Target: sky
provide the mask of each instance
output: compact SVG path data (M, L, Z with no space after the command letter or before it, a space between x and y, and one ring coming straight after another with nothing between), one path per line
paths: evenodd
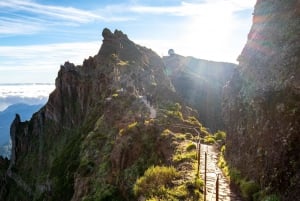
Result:
M119 0L112 1L106 0L0 0L0 83L54 83L59 67L66 61L81 65L84 59L95 55L99 51L102 41L102 30L106 27L113 31L117 29L123 31L134 42L152 49L160 56L165 56L170 48L174 49L177 54L210 60L237 63L236 59L245 45L252 21L252 16L255 0L127 0L123 1Z

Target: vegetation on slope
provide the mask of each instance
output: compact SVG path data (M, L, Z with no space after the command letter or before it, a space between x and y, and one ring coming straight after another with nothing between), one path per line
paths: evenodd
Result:
M193 200L201 197L202 182L198 177L196 171L196 150L190 145L196 143L198 137L192 128L201 129L201 124L194 118L185 119L181 111L181 107L178 103L173 105L169 103L165 110L161 108L157 119L149 119L145 113L145 106L138 98L125 96L119 96L110 102L106 109L121 112L113 116L102 115L95 123L93 130L86 135L81 145L80 159L80 163L76 179L84 182L76 184L78 188L84 186L84 190L81 190L81 194L75 195L85 200L134 200L141 196L147 199L154 199ZM151 180L147 177L158 177L167 172L171 168L173 176L167 177L166 181L159 181ZM147 189L141 186L152 186L153 188ZM133 108L128 105L135 105ZM123 104L128 104L125 108ZM135 110L134 114L131 109Z

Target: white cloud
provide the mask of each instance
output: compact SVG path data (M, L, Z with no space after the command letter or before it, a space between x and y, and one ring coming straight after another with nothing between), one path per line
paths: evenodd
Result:
M209 14L213 14L218 15L219 11L224 12L232 12L247 9L254 8L255 0L240 1L236 0L207 0L203 1L197 3L181 2L181 4L177 6L149 6L139 5L129 6L128 9L129 11L142 14L165 14L179 16L203 16Z
M0 84L0 111L2 111L9 106L13 104L22 103L28 104L30 105L45 104L48 99L49 94L53 91L55 87L54 84Z
M33 98L44 97L48 97L50 92L54 90L54 84L49 83L49 84L29 83L27 84L0 84L0 98L7 98L13 96L17 96L23 98Z
M54 18L63 19L72 21L80 23L83 23L91 21L96 19L100 19L104 18L91 12L78 9L70 7L65 7L46 5L39 4L29 0L9 0L11 1L6 1L0 2L0 7L13 10L14 11L23 11L40 15L44 16L48 16Z
M48 77L43 78L37 77L35 78L41 80L45 80L42 82L54 82L54 80L60 67L65 61L69 61L78 65L82 64L83 60L89 56L97 54L100 46L100 42L96 41L90 42L65 43L55 44L36 45L26 46L1 46L0 51L0 73L0 78L1 82L17 82L18 76L20 72L25 73L21 76L25 77L27 73L28 77L33 73L46 73ZM7 80L7 73L15 71L15 76L8 78L12 81ZM16 79L15 81L12 79Z
M0 17L0 34L6 34L4 35L12 34L16 34L20 33L27 34L35 33L44 29L40 24L33 21L31 21L20 19L16 19L4 17Z
M108 22L119 22L131 20L133 19L129 17L115 16L105 16L105 17L100 14L101 12L90 11L69 7L57 6L40 4L35 2L31 0L1 0L0 5L1 13L3 14L0 18L0 35L4 35L4 36L12 34L17 35L21 35L37 33L43 31L52 29L56 27L77 26L97 21Z
M42 59L43 57L48 58L53 58L53 57L57 58L60 54L63 59L66 56L71 56L72 58L76 58L77 63L78 59L82 59L82 55L88 53L92 53L89 51L97 49L100 47L99 41L92 41L90 42L85 42L63 43L51 44L39 45L17 46L1 46L0 53L1 56L9 57L13 57L17 59L30 59L33 57L39 57ZM96 50L93 54L97 53ZM79 54L81 56L78 58Z

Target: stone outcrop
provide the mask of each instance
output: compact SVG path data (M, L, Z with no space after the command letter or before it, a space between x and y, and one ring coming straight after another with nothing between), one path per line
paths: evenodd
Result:
M213 132L224 129L224 124L221 113L222 113L222 90L227 81L231 78L237 65L230 63L210 61L191 57L186 57L176 54L171 48L170 56L163 57L166 66L166 70L176 90L176 91L185 102L194 108L198 110L199 118L203 124Z
M7 158L2 158L4 157L0 156L0 201L5 201L5 199L7 192L6 183L7 185L6 172L9 165L9 162Z
M277 193L281 195L282 200L300 200L300 160L299 156L300 130L300 43L299 39L300 27L300 0L285 1L273 0L258 0L256 4L253 19L253 24L249 34L247 43L239 57L239 65L232 79L224 89L223 110L223 115L227 130L226 155L231 165L241 171L244 176L257 182L262 189L268 189L272 193Z

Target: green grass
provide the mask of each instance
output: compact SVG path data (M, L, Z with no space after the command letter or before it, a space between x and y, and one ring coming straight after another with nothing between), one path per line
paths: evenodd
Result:
M273 194L265 197L264 197L262 201L280 201L280 199L278 195Z
M178 164L179 163L186 161L191 161L196 160L197 154L195 150L194 151L181 153L178 153L173 156L173 162Z
M153 201L158 200L156 201L165 200L175 201L184 200L199 200L202 196L199 190L203 188L204 183L202 179L196 177L193 181L186 181L179 185L175 185L171 182L181 177L174 167L158 166L152 166L147 169L142 177L138 178L134 186L134 193L136 197L143 196L148 201L152 200Z

